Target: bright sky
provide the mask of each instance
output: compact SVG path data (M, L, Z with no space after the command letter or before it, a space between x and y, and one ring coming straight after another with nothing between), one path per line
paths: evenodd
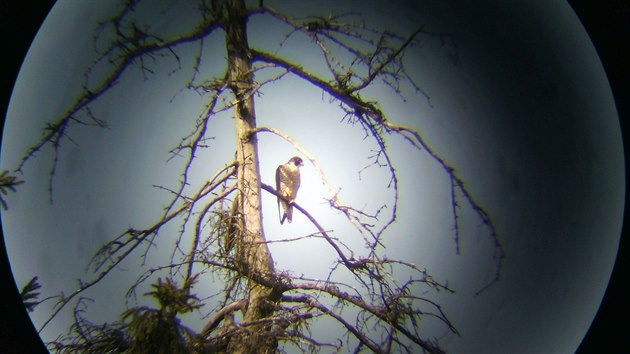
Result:
M383 7L382 2L312 3L277 3L277 8L290 13L324 15L346 9L362 13L371 25L407 33L423 22L428 33L444 33L445 37L424 35L406 56L409 71L431 99L406 89L404 101L383 87L374 87L364 97L377 99L390 121L416 127L435 150L455 166L473 195L491 213L507 255L500 282L477 298L472 295L493 275L492 242L467 205L462 206L461 256L455 255L450 208L450 181L436 162L392 135L388 141L400 179L399 219L387 233L385 255L413 262L457 290L456 294L437 297L462 336L446 335L442 329L427 328L449 351L520 352L573 352L591 323L610 275L620 234L624 192L621 138L616 113L603 69L583 29L566 3L522 0L469 5L467 1L426 1ZM101 245L130 227L143 228L156 222L171 195L153 185L175 188L183 159L169 159L169 151L190 131L205 102L196 92L181 90L193 75L191 63L200 46L191 44L176 48L183 64L180 71L171 56L155 61L155 74L145 80L138 69L128 70L115 88L92 106L96 116L109 122L108 130L74 125L65 139L54 183L54 204L50 204L47 186L52 154L46 150L28 163L18 193L7 196L10 209L2 212L4 235L18 288L38 274L45 296L74 290L77 278L89 279L85 272L90 257ZM47 19L27 57L13 95L4 131L0 169L14 169L27 147L36 141L45 122L55 119L76 99L83 83L85 70L94 60L94 28L115 9L110 2L59 1ZM287 75L283 80L265 88L256 100L258 125L273 127L292 136L317 159L344 202L369 211L392 201L386 171L373 167L359 175L374 147L360 129L340 122L344 113L319 90ZM322 61L307 38L298 36L279 47L287 29L268 19L256 18L250 22L250 45L303 64L316 73ZM323 279L336 257L321 239L270 245L278 269ZM309 163L302 170L302 185L297 201L340 239L360 251L362 242L324 202L330 195ZM192 181L200 185L234 157L234 127L229 112L212 118L210 147L199 154ZM122 310L124 292L143 269L129 261L101 285L85 294L101 301L93 304L92 321L113 321ZM303 216L296 213L293 224L279 226L275 197L263 192L264 229L269 241L307 235L315 230ZM299 152L277 136L265 132L258 138L263 182L273 186L275 168ZM165 14L152 2L147 16L156 32L174 33L194 24L196 13L172 5ZM204 43L202 65L205 74L221 75L225 52L219 31ZM68 311L42 333L44 340L52 340L67 329ZM170 256L172 239L166 231L150 259L155 262ZM49 307L42 305L31 317L39 328Z

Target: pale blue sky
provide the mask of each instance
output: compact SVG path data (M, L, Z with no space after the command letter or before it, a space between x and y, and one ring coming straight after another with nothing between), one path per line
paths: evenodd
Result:
M426 268L439 280L448 281L457 294L437 297L462 336L445 335L443 328L427 328L450 352L476 352L574 352L592 320L610 275L620 232L624 190L622 145L616 114L604 72L583 29L566 3L542 1L488 2L472 5L465 1L424 1L385 7L378 2L317 3L277 3L277 8L296 13L327 15L335 7L362 12L370 24L407 33L423 22L428 32L449 34L445 37L420 35L420 42L405 55L409 70L431 99L406 89L406 103L380 86L370 91L391 121L416 127L439 154L455 166L473 195L491 213L507 255L500 282L478 298L472 294L493 275L492 242L467 205L462 208L461 256L455 255L450 208L450 181L436 162L392 136L387 140L400 178L399 219L386 235L387 257L404 259ZM94 104L94 112L109 123L110 129L74 126L63 146L54 186L54 204L48 203L47 174L52 159L48 149L27 164L19 192L6 197L11 209L1 214L8 252L19 288L38 274L45 296L72 291L97 247L131 226L139 228L155 223L170 195L152 185L176 186L183 160L168 160L170 151L190 129L205 100L196 93L180 89L193 76L190 63L199 46L191 44L178 48L183 68L173 73L177 63L168 57L155 62L156 74L145 80L139 70L129 70L113 90ZM26 148L40 136L43 123L58 117L79 94L85 70L95 58L93 38L94 25L108 16L110 2L59 1L47 19L21 70L5 124L0 169L14 169ZM256 102L258 124L286 131L316 157L343 201L370 210L391 199L386 172L372 167L359 176L357 172L367 164L371 146L359 128L340 123L343 114L325 95L294 77L289 76L264 90ZM276 267L312 277L325 277L335 257L321 240L271 244ZM304 167L298 202L346 243L360 249L362 241L323 200L330 196L311 164ZM258 18L250 22L250 44L299 62L316 72L322 60L308 50L308 39L297 37L279 48L283 27ZM200 153L192 178L199 186L233 157L233 127L229 112L212 119L210 148ZM93 304L92 320L113 321L124 306L123 293L138 275L139 264L125 262L118 272L87 294L103 301ZM299 213L290 225L279 226L275 198L263 192L264 227L268 241L307 235L316 230ZM259 147L263 182L273 185L275 167L297 153L291 145L268 133L261 134ZM171 6L166 17L156 5L147 16L154 30L169 33L194 25L195 13ZM220 75L225 58L219 31L204 44L203 72ZM67 313L43 332L44 340L52 340L67 328ZM171 241L165 237L152 254L151 262L170 256ZM38 328L49 309L43 305L31 316Z

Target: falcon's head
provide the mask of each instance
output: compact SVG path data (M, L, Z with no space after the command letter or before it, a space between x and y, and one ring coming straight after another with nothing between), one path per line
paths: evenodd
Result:
M288 163L295 165L296 167L300 167L304 165L303 162L303 160L299 157L295 156L291 158Z

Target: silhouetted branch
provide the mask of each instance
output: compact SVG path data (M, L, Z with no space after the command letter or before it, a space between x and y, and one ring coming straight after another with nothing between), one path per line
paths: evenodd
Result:
M8 210L8 206L6 202L2 196L8 195L8 191L16 192L15 186L21 184L25 182L17 179L17 177L9 175L9 172L5 170L0 175L0 202L5 210Z
M503 247L499 239L494 225L485 209L473 198L460 177L456 174L455 169L442 158L428 145L419 132L409 127L392 123L386 119L384 115L375 103L365 101L352 92L336 87L308 72L298 65L293 64L278 57L259 51L254 51L254 57L258 60L275 64L291 72L323 90L348 107L347 114L352 114L360 121L369 134L377 143L380 149L379 153L382 153L386 160L386 164L390 169L395 196L397 202L397 179L390 158L386 152L385 143L382 136L383 132L398 134L415 148L426 151L432 159L436 161L447 174L452 183L452 193L453 216L455 231L456 252L459 253L459 225L456 205L458 205L455 195L456 190L460 191L464 199L475 212L484 225L488 227L495 249L496 271L494 279L488 284L481 291L497 281L500 275L501 263L504 257ZM379 233L376 233L376 241L380 235L395 219L397 203L394 203L392 217ZM286 139L285 135L268 128L257 128L261 131L270 131Z
M104 127L102 121L95 119L94 115L88 110L90 105L115 86L125 72L135 64L140 63L141 68L146 69L142 63L142 58L165 50L174 55L173 48L179 45L200 40L206 37L219 28L219 23L215 20L208 21L188 34L180 35L168 40L164 40L154 37L147 41L139 41L140 36L146 36L139 32L137 27L131 28L135 33L130 37L122 33L120 27L121 19L128 14L128 9L114 17L111 22L115 25L117 33L122 40L114 41L110 48L106 50L93 66L106 59L111 66L109 72L101 81L94 85L88 85L87 78L84 87L84 92L71 104L69 109L54 120L46 124L43 136L27 150L15 171L22 173L26 163L47 145L51 144L53 148L53 162L49 175L49 188L50 198L52 203L53 180L59 159L60 148L64 138L68 138L67 131L71 123L89 124L81 119L81 112L86 111L89 119L97 123L97 126ZM89 75L91 68L85 75Z
M312 336L307 327L321 317L332 319L359 342L355 350L368 349L377 353L426 351L440 354L444 350L424 334L419 324L425 317L437 319L450 332L459 334L438 302L425 293L455 293L448 283L440 283L424 269L412 263L383 256L386 231L398 220L399 178L388 143L394 138L408 142L420 154L426 153L450 181L450 198L456 255L460 253L459 210L463 201L487 229L494 244L497 275L478 294L499 280L504 251L489 212L480 205L451 164L432 148L418 130L394 123L378 103L361 97L369 88L384 84L402 98L402 88L410 87L428 100L428 96L405 70L405 53L424 35L431 35L422 26L405 36L351 22L356 13L296 19L260 2L257 6L236 0L200 2L201 16L188 32L163 38L135 14L139 0L127 1L113 17L99 25L94 40L99 57L86 73L83 91L67 110L46 125L43 137L27 150L16 170L22 172L27 160L49 145L53 152L49 181L50 200L62 142L72 141L69 135L73 124L107 127L107 123L93 112L92 105L119 82L131 67L137 68L147 80L158 69L151 61L164 56L170 58L174 72L191 60L192 76L180 89L197 91L206 101L196 117L191 116L192 128L169 152L170 159L182 158L183 169L174 187L156 186L171 195L155 223L143 228L130 227L98 250L88 265L94 273L89 281L80 280L78 288L68 295L61 294L41 332L66 305L76 300L73 329L77 336L67 345L59 341L52 344L71 350L102 340L123 350L131 348L135 339L127 331L129 326L141 324L143 319L152 319L170 328L190 349L225 352L257 335L267 348L275 348L278 342L294 343L302 350L331 346L339 351L344 343L324 343ZM360 129L374 145L367 167L385 168L391 198L370 212L342 202L338 187L331 183L316 157L291 136L274 127L257 127L253 100L262 94L261 88L293 75L319 89L338 104L340 120ZM351 236L362 236L364 247L353 248L343 243L330 227L294 201L287 200L261 181L257 153L257 133L272 133L293 145L313 166L329 194L323 198L352 225ZM149 294L159 300L162 308L136 307L123 312L123 322L100 328L84 319L86 300L80 295L103 280L142 246L146 247L139 257L143 262L139 277L127 290L128 299L149 279L159 278ZM268 15L290 28L286 38L303 35L309 45L320 53L325 74L318 74L273 52L249 47L246 38L248 17ZM294 242L308 238L323 241L336 257L325 279L276 271L267 245L272 242ZM194 182L192 171L205 163L198 160L201 150L208 148L211 118L231 109L237 129L235 162L226 164L200 185ZM279 241L266 241L262 227L261 189L295 206L317 230L305 236L295 236ZM176 313L192 311L201 305L191 289L199 276L222 277L222 288L211 295L214 301L206 323L197 335L176 321ZM206 79L202 58L209 35L223 33L228 57L224 74ZM145 263L154 245L172 242L169 255L149 266ZM0 177L0 193L22 182L4 173ZM191 58L178 52L180 46L188 43L198 45ZM183 287L176 286L175 278L183 279ZM109 41L102 49L97 42ZM31 297L35 287L24 293Z
M342 203L336 190L328 179L322 168L313 155L302 146L293 138L287 134L277 129L269 127L258 127L251 131L253 135L262 132L269 132L281 137L290 143L304 156L310 161L319 175L322 182L327 188L330 195L328 201L333 208L344 214L352 225L358 230L365 241L372 249L378 244L380 244L379 237L382 232L393 222L394 214L392 217L379 232L375 233L371 228L371 224L364 221L361 217L367 217L372 219L376 219L378 212L374 214L369 214ZM395 203L397 199L396 186L394 186ZM372 240L366 239L369 234ZM395 211L396 206L392 207ZM393 167L390 171L393 172Z
M375 281L380 284L378 288L387 290L381 294L383 301L383 305L376 305L366 302L360 294L351 295L340 290L339 286L327 281L307 282L298 284L290 282L284 292L294 290L314 290L325 293L339 300L353 305L375 316L429 352L442 352L439 348L430 342L423 340L415 334L409 331L400 323L404 317L414 318L420 315L436 317L446 324L451 331L457 334L457 330L445 315L440 305L428 299L411 295L411 287L416 283L425 284L432 288L445 290L452 293L450 288L435 281L424 269L420 269L411 263L395 260L372 258L363 258L359 259L349 258L340 250L336 243L323 229L313 216L295 202L291 204L315 225L319 232L338 254L343 264L360 279L362 274L367 274L370 280ZM284 295L282 300L292 302L303 302L309 306L319 310L338 321L364 345L376 352L385 352L384 348L371 340L366 334L337 314L308 295L298 296ZM402 286L390 283L389 275L385 276L374 270L389 264L396 264L404 266L417 272L421 277L410 280ZM437 313L426 312L403 304L404 301L416 301L427 302L436 309ZM271 186L262 183L261 187L277 197L282 198ZM360 280L363 284L367 285L366 281Z
M36 301L40 293L36 291L42 287L38 282L38 276L34 276L22 289L20 294L22 301L29 312L32 312L36 306L40 303L40 301Z

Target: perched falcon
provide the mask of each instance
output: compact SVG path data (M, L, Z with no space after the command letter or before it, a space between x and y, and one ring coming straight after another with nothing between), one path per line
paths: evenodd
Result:
M287 163L279 166L276 170L276 191L290 202L287 202L278 197L278 208L281 225L286 218L290 224L292 219L293 206L290 204L295 200L300 184L300 174L299 167L303 166L303 162L301 158L296 156L291 158ZM280 211L280 204L285 212L282 215Z

